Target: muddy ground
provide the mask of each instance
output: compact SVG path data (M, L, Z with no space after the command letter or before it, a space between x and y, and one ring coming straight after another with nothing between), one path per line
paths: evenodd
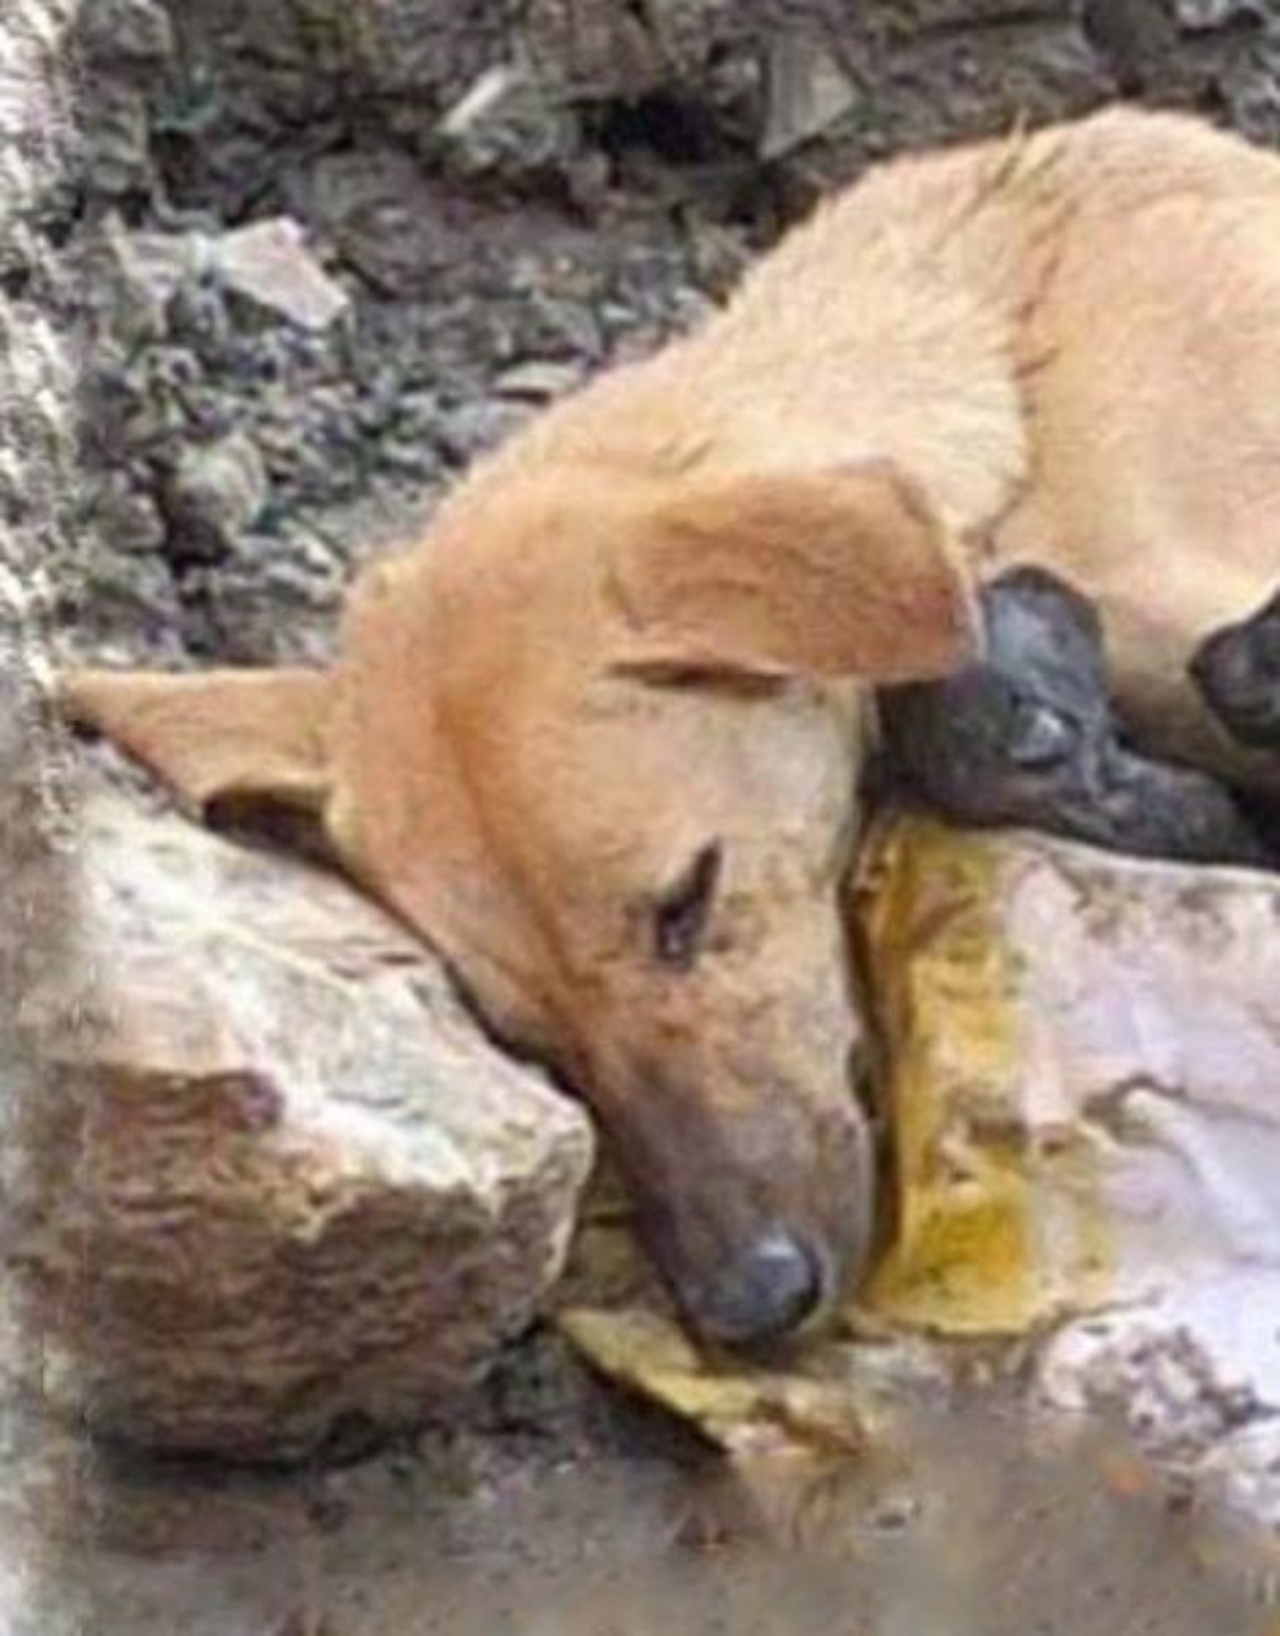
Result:
M389 95L268 48L234 0L188 0L166 12L141 0L90 5L84 45L85 170L47 225L63 261L59 297L79 339L87 468L55 613L61 647L99 659L186 663L316 658L331 651L340 593L356 563L421 528L451 477L551 396L692 321L824 183L902 145L1091 107L1120 89L1212 109L1265 137L1280 132L1276 31L1264 8L1226 3L1084 7L1004 5L866 6L849 28L870 88L820 142L768 163L759 157L760 108L689 83L529 116L499 156L443 146L431 136L456 87ZM999 1632L1264 1632L1277 1591L1263 1563L1191 1514L1174 1489L1117 1495L1099 1483L1096 1447L1061 1465L1041 1463L1006 1392L979 1409L932 1403L914 1456L892 1473L869 1473L812 1552L794 1555L742 1542L713 1465L687 1438L594 1385L548 1332L516 1345L485 1387L416 1439L300 1472L249 1474L166 1466L86 1445L17 1404L1 1429L10 1475L0 1532L0 1636L79 1630L95 1636L339 1636L525 1632L881 1631L906 1636L997 1636ZM198 272L209 246L247 221L291 217L346 302L342 315L316 331L222 291ZM36 1402L39 1361L19 1349L9 1373Z
M1065 1452L1039 1446L1010 1390L926 1406L892 1457L839 1473L829 1489L768 1507L769 1526L728 1477L664 1426L616 1403L564 1406L561 1365L551 1402L532 1403L538 1348L526 1349L499 1386L463 1412L451 1432L438 1428L352 1463L329 1463L286 1474L151 1463L127 1452L90 1448L33 1417L11 1414L2 1451L8 1478L0 1504L0 1617L9 1636L497 1636L713 1636L830 1636L1080 1636L1265 1636L1274 1629L1280 1582L1276 1556L1197 1508L1175 1482L1148 1487L1101 1435Z

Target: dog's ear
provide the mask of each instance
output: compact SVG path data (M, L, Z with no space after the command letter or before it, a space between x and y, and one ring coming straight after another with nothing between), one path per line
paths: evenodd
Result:
M328 790L328 732L337 684L327 672L288 668L275 670L221 670L189 675L77 669L58 676L54 688L55 707L70 725L95 730L153 772L193 810L203 815L216 808L238 813L275 808L320 815Z
M625 625L616 656L617 668L661 678L665 672L862 678L885 684L938 677L960 667L978 648L976 595L945 528L922 491L888 461L870 461L831 469L688 476L678 491L660 501L616 550L610 562L610 584Z

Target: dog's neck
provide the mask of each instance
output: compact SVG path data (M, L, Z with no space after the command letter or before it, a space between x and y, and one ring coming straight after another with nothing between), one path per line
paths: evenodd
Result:
M1029 434L1025 382L1033 365L1034 312L1052 268L1063 207L1051 150L1016 144L984 154L957 154L948 165L893 167L829 206L758 267L727 312L691 342L707 402L724 407L716 447L726 460L791 466L840 464L866 457L889 457L917 478L957 535L982 534L1010 504L1028 472ZM902 200L915 189L915 210Z
M958 537L980 539L1012 502L1028 470L1029 442L1024 383L1034 365L1031 315L1051 269L1067 195L1054 143L1034 139L957 152L949 161L892 165L823 209L757 266L725 311L645 363L617 370L546 416L497 462L552 458L661 475L698 465L808 468L845 465L867 457L889 457L922 483Z

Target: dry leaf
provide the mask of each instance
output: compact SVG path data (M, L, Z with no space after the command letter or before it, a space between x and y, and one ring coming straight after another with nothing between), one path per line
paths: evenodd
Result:
M727 1453L742 1456L806 1453L815 1457L853 1459L865 1452L868 1435L856 1392L846 1384L704 1358L673 1322L652 1312L635 1309L611 1312L575 1308L560 1313L559 1324L576 1348L606 1377L670 1410Z

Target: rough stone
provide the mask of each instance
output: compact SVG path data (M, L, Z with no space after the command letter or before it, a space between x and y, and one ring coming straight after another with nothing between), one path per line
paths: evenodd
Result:
M527 66L505 63L487 70L443 118L438 129L456 169L475 174L497 171L509 175L567 165L579 147L580 135L572 111L547 93L537 75Z
M174 525L170 548L175 556L199 560L224 556L254 524L266 502L270 487L262 456L253 440L242 433L234 433L211 444L183 449L170 491L168 508Z
M149 119L145 93L129 83L103 76L105 83L96 89L91 138L84 145L84 168L86 179L94 191L112 200L134 192L144 192L152 181Z
M531 0L526 8L523 35L543 82L575 98L586 100L633 99L706 79L710 64L720 55L757 39L762 25L768 27L767 7L730 0L660 0L654 5L630 6L610 0ZM810 4L800 10L814 15L821 8Z
M527 54L538 77L552 95L577 99L633 98L704 73L717 54L769 21L770 5L732 0L653 0L641 7L610 0L369 0L356 9L339 0L268 0L248 9L247 19L256 52L266 57L304 63L315 73L339 76L373 94L394 97L411 93L439 110L454 104L485 74ZM809 0L800 13L820 13L831 0Z
M248 8L247 18L257 50L273 57L289 54L306 62L313 71L341 76L377 94L455 95L485 67L498 60L510 40L513 0L369 0L355 8L340 0L269 0Z
M0 868L5 884L5 907L0 919L0 1253L0 1462L8 1463L15 1448L41 1456L47 1437L35 1412L41 1363L38 1339L12 1323L8 1259L15 1210L24 1182L28 1116L41 1105L45 1087L39 1033L20 1026L33 985L57 983L74 949L77 930L77 882L68 826L64 756L47 707L45 642L55 579L67 563L71 540L71 493L76 477L76 371L52 297L59 263L48 229L66 226L71 170L79 152L67 117L72 96L66 58L75 0L5 0L0 25L0 521ZM18 1557L0 1565L0 1626L8 1636L66 1636L83 1624L43 1582L42 1541L26 1535ZM4 1474L1 1531L9 1539L15 1486L10 1468Z
M374 292L404 300L443 302L494 284L494 268L506 269L540 237L574 240L570 224L543 209L531 225L528 204L519 212L437 173L398 148L380 146L326 154L307 172L289 180L289 207L332 244L344 265L357 271ZM580 229L575 237L580 245L585 239Z
M574 363L543 359L531 359L503 372L496 381L496 389L500 396L512 399L539 402L551 401L564 395L583 382L584 370Z
M86 504L111 551L130 557L147 557L159 551L166 540L166 528L158 509L150 497L132 486L125 474L111 474L90 497L86 494Z
M227 558L206 566L196 566L183 580L185 638L192 650L232 664L269 665L287 663L319 664L332 659L339 611L347 583L342 561L327 543L299 526L292 531L285 551L279 539L253 533L243 535Z
M214 273L228 290L248 302L313 333L327 329L348 307L348 295L328 276L307 247L301 226L284 217L251 224L223 235L210 250Z
M164 339L170 328L170 307L177 293L200 277L206 260L203 242L197 235L145 231L131 232L114 212L106 221L99 236L85 247L78 258L80 276L85 280L83 297L87 310L93 313L120 346L135 347Z
M144 653L152 660L170 664L183 660L183 608L171 568L161 555L152 552L129 554L90 537L80 548L75 576L63 576L53 603L62 621L74 621L76 645L102 663L124 665Z
M131 65L147 68L166 63L173 57L174 31L168 12L155 0L84 0L80 21L80 44L87 59L98 64Z
M251 1459L297 1458L358 1425L376 1430L417 1422L480 1372L503 1340L525 1327L560 1267L593 1147L585 1117L537 1076L493 1051L464 1015L441 971L418 945L334 878L99 793L85 805L83 945L93 956L80 982L37 995L33 1016L89 1019L60 1031L51 1052L63 1071L44 1113L45 1189L28 1200L17 1256L45 1338L52 1404L74 1409L102 1433L159 1448Z
M759 144L762 159L779 160L825 132L859 103L860 91L840 61L824 43L799 35L783 34L771 43L766 60L766 118Z

